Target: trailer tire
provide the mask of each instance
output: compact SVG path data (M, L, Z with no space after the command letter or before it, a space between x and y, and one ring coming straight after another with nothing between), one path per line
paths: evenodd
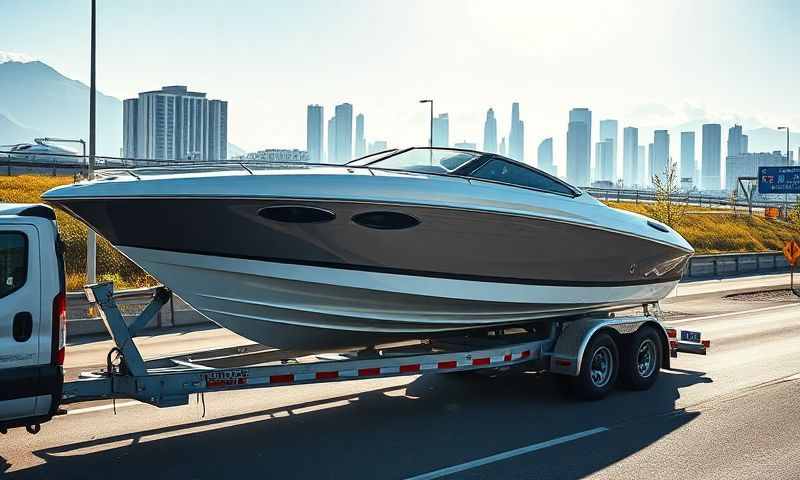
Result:
M609 334L601 332L594 335L587 345L582 358L580 372L576 377L568 377L571 393L579 398L586 400L598 400L606 396L615 386L619 370L619 350L615 341Z
M661 368L662 360L662 341L655 329L649 326L643 326L634 333L629 335L622 347L620 374L621 385L632 390L647 390L656 382Z

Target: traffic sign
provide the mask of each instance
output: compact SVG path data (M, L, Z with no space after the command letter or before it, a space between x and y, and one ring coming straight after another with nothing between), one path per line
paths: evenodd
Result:
M791 240L785 243L783 250L784 255L789 263L794 268L797 264L798 260L800 260L800 246L795 240Z
M785 167L759 167L758 182L758 192L761 194L800 194L800 166L787 166Z

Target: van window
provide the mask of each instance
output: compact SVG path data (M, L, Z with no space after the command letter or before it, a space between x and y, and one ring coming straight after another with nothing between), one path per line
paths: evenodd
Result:
M0 232L0 298L7 296L22 287L25 283L27 275L28 253L27 238L22 232Z

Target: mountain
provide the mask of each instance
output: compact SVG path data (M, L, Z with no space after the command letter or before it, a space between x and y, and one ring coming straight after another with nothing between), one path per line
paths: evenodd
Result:
M19 125L0 113L0 150L7 150L3 147L13 144L24 143L31 143L34 138L42 136L40 132Z
M0 64L0 113L6 121L0 123L0 143L32 142L34 136L43 136L88 139L88 117L89 89L85 84L65 77L49 66L39 61L22 62L8 61ZM119 156L122 139L122 104L120 100L97 91L97 154Z

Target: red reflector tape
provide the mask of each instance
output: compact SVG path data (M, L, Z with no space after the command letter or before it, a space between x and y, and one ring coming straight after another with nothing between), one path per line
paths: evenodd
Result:
M702 340L702 345L706 348L710 348L710 340Z
M673 328L667 328L666 331L668 337L671 338L676 338L677 336L677 330Z
M273 375L269 377L270 383L290 383L294 381L294 375L292 374L286 374L282 375Z
M526 358L530 356L531 352L529 351L524 351L522 352L521 353L521 358Z
M671 349L675 349L678 347L678 343L677 340L670 340L669 344Z
M361 376L375 376L380 374L380 368L364 368L358 370L358 375Z
M420 367L421 368L419 364L412 364L410 365L404 365L400 366L400 372L413 372L420 371Z
M555 361L558 366L568 366L572 365L572 362L570 360L559 359Z
M506 361L507 362L512 360L512 354L506 354L504 357L504 361Z
M472 361L472 365L474 366L489 365L490 363L490 358L482 358L478 359L473 359Z
M338 378L339 375L337 371L329 371L327 372L317 372L315 376L317 380L318 379L320 380L327 379L333 379Z
M437 366L440 369L445 369L456 368L457 366L457 361L454 360L452 361L439 362Z

